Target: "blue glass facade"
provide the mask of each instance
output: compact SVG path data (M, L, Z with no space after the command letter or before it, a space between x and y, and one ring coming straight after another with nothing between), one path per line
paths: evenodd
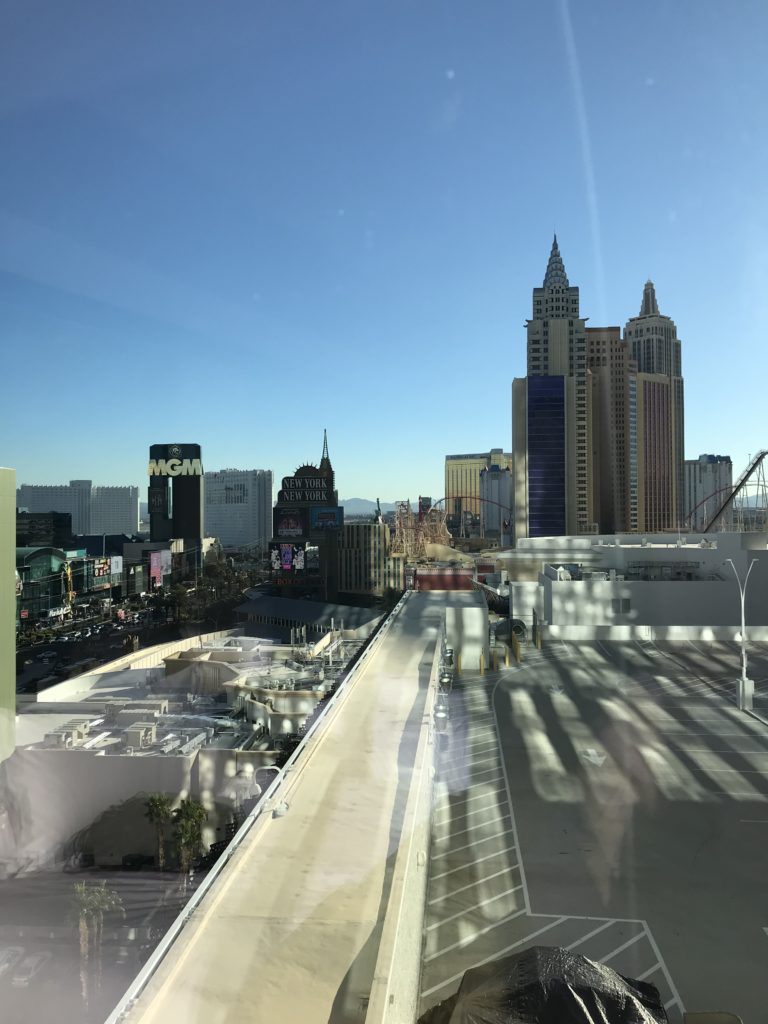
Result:
M528 404L528 535L532 537L549 536L561 536L566 534L565 410L565 379L561 376L528 376Z

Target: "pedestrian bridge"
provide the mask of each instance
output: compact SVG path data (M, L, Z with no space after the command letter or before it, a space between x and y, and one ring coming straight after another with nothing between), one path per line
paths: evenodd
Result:
M270 790L162 942L111 1017L109 1023L156 1024L274 1021L311 1022L383 1020L396 1006L399 1020L414 1019L417 999L433 769L433 707L447 605L470 596L431 592L406 594L285 769L282 780ZM390 991L388 979L396 977L398 989Z

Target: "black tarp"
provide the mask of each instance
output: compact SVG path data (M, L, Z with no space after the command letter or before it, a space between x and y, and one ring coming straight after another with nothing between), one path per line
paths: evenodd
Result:
M631 980L600 964L560 947L536 946L465 972L457 994L432 1008L420 1018L419 1024L669 1024L657 989L649 983Z

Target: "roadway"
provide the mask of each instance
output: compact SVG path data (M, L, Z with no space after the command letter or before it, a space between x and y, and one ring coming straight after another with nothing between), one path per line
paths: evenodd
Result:
M286 783L284 815L260 817L168 953L125 1020L131 1024L187 1024L191 1021L245 1021L359 1022L368 1000L394 862L445 595L412 594L345 696L341 711L329 720L318 741L310 744Z
M542 652L526 650L524 663L498 675L465 677L451 695L451 727L440 761L434 815L422 978L422 1010L454 993L465 969L532 944L563 945L658 987L673 1022L686 1010L731 1010L749 1024L765 1021L768 908L764 884L768 837L768 725L736 710L732 701L738 669L738 646L725 644L576 644L554 641ZM767 706L768 652L762 645L750 645L750 673L757 682L756 708Z

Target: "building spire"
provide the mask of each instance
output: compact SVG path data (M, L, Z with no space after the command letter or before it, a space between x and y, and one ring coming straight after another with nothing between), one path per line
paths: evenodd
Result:
M649 278L645 283L641 308L639 316L659 315L659 310L656 298L654 284Z
M556 233L554 237L543 285L544 289L556 287L567 288L569 284L565 269L559 250Z
M324 433L323 450L321 461L321 468L325 462L325 464L330 463L328 448L327 437L327 431L328 430L324 429Z

